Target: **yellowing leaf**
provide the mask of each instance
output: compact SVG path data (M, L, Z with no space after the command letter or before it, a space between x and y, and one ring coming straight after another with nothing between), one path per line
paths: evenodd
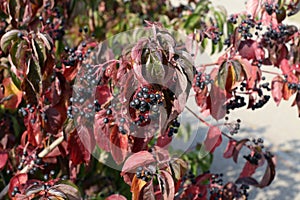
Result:
M17 108L20 103L22 99L22 91L19 90L15 85L11 79L12 78L5 78L4 80L3 78L3 83L2 83L4 87L4 98L7 98L3 103L6 109L7 108L13 109Z
M135 176L137 175L135 175L132 181L131 189L132 195L132 200L138 200L140 195L140 193L142 189L146 184L148 182L146 182L141 179L139 179Z

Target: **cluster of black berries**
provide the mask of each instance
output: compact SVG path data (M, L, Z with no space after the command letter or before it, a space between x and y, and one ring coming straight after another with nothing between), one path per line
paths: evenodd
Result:
M180 126L180 121L179 123L177 119L174 119L172 122L172 123L168 129L168 137L172 137L174 135L172 134L176 134L178 133L178 129Z
M68 56L67 59L63 60L64 65L69 66L75 66L77 62L80 62L86 59L89 55L91 51L91 49L88 49L84 54L82 50L74 48L70 48L67 46L65 46L64 48L65 54L66 52ZM94 70L94 69L90 64L86 64L82 66L87 69L83 69L86 70ZM86 43L84 42L81 43L82 47L86 47ZM85 76L91 76L92 74L90 73ZM95 79L92 79L89 81L93 80Z
M263 157L262 156L260 153L256 152L255 152L253 156L250 154L242 156L246 159L246 160L252 164L257 165L258 165L259 160Z
M214 45L218 44L219 40L220 42L220 36L224 35L223 34L223 32L219 31L214 31L213 34L214 32L213 36L214 36L212 39L213 44L216 44Z
M222 180L223 174L221 173L219 174L214 174L212 175L210 180L211 184L217 184L221 186L223 185L223 178Z
M145 115L145 113L147 113L151 111L153 113L158 113L159 109L159 105L162 105L162 94L161 96L160 92L153 92L147 87L142 87L139 92L136 93L135 97L130 103L130 107L134 109L138 112L140 113L136 122L137 126L138 125L142 124L145 120L147 121L149 120L148 115Z
M198 87L202 90L206 87L204 86L210 85L208 84L213 83L213 80L211 78L209 74L205 74L201 72L198 72L196 76L196 84L195 82L196 87Z
M280 7L279 4L276 4L274 7L273 4L265 3L265 7L266 11L268 14L268 15L272 15L273 12L276 12L274 13L281 15L279 14L283 14L281 13L284 11L279 8Z
M262 84L261 83L261 87L267 90L267 91L271 91L271 88L269 86L269 82L267 82Z
M152 179L152 175L153 176L152 172L149 171L144 169L143 167L138 167L136 172L136 176L138 179L142 179L142 180L147 182Z
M51 11L50 8L50 4L46 4L43 11L42 15L38 17L39 21L46 27L46 30L52 39L53 38L54 40L58 40L62 39L65 34L64 26L65 22L65 20L62 15L60 10L58 7L54 7ZM46 19L44 19L43 15L44 15Z
M270 39L275 40L280 38L287 33L283 30L285 29L284 26L282 26L280 27L284 27L280 29L282 30L277 31L276 29L273 29L269 27L267 27L267 31L264 34L264 40L267 42L265 43L270 43Z
M292 90L296 90L300 91L300 83L296 84L298 83L288 83L288 88Z
M233 127L230 131L230 134L233 135L237 134L240 128L240 126L241 120L239 119L237 119L237 123L234 123L234 129Z
M255 23L251 18L250 20L251 16L250 14L248 17L247 15L247 19L243 19L241 23L238 27L238 32L242 34L240 35L246 40L248 38L252 38L253 36L251 32L250 33L250 29L255 27L256 24Z
M234 109L242 107L246 105L245 100L245 98L241 96L236 95L233 100L232 98L226 105L226 109L229 111L230 110L234 110Z
M240 188L242 195L243 195L247 198L249 195L248 191L250 188L248 185L242 184Z
M262 138L258 138L256 141L255 137L252 141L256 146L260 146L260 148L264 148L264 143L263 145L264 141Z
M237 17L239 16L234 15L230 15L229 20L228 18L228 22L235 24L237 23Z
M14 197L17 195L15 194L21 194L21 192L20 192L18 187L14 187L12 193L11 191L11 196Z
M196 178L192 171L190 169L187 173L186 172L182 178L182 181L185 182L186 181L190 181L191 184L196 184Z
M256 103L251 106L251 109L254 110L260 108L261 108L269 101L270 97L269 95L263 95L261 99Z

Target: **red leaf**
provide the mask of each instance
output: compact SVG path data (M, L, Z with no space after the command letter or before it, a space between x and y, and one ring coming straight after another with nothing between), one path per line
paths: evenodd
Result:
M222 134L219 128L215 126L211 126L208 131L207 135L205 139L204 144L206 151L213 153L214 152L216 147L217 147L221 144L222 140Z
M141 192L140 199L153 200L155 200L155 196L154 191L153 182L152 180L148 182L143 188Z
M224 158L228 158L232 157L236 144L236 141L234 140L229 140L229 141L223 154L223 155Z
M77 131L76 130L71 133L68 139L68 149L70 157L70 161L71 160L73 165L77 165L83 163L83 162L87 163L90 159L90 154L87 150L79 136ZM88 140L89 138L87 137L86 139ZM84 132L80 133L83 134L83 133Z
M243 40L245 41L241 41L239 46L238 49L240 55L244 58L249 60L254 59L256 58L256 54L255 51L258 47L258 43L256 41L252 40Z
M208 99L210 102L210 108L212 117L217 120L221 119L225 116L226 112L225 106L224 105L226 101L226 91L222 89L214 84L213 83L211 89L210 94L210 98Z
M167 148L172 141L172 137L167 136L167 134L163 135L161 135L157 138L157 142L156 145L162 148Z
M110 137L110 147L112 156L117 164L121 164L125 159L127 155L128 141L128 136L126 135L121 134L118 130L118 126L116 125L114 125L111 130Z
M273 78L271 87L272 91L272 96L274 100L277 105L278 106L283 96L283 87L284 81L283 83L283 78L279 77L281 76L277 76Z
M112 195L111 195L104 200L128 200L123 196L118 194L114 194Z
M6 164L6 163L8 159L8 153L6 152L0 152L0 171L3 169Z
M104 104L108 101L109 101L112 96L112 95L108 86L104 85L100 85L102 86L97 86L95 90L95 99L97 99L100 105Z
M160 187L161 192L163 197L163 199L174 199L175 192L175 188L173 179L170 173L166 171L162 170L161 173L161 178L158 179Z
M245 164L243 169L239 177L239 178L248 177L252 176L255 172L258 167L258 165L251 164L251 163L247 161Z
M274 180L276 172L275 170L275 166L276 160L275 162L275 157L270 157L265 155L265 157L267 161L268 164L266 170L262 179L259 185L260 188L263 188L271 184L272 181Z
M237 143L234 149L233 154L233 159L235 163L237 163L238 157L238 155L240 151L244 145L245 143L249 141L249 139L243 139L238 142Z
M252 18L254 19L256 16L258 10L259 4L259 0L248 0L246 5L246 9L248 14L251 14Z
M11 177L8 193L10 198L12 198L11 193L13 192L14 188L15 187L19 187L26 183L28 179L28 175L25 173L21 173L23 174L19 174L15 175L12 179Z
M104 120L106 114L106 110L101 110L101 111L95 114L94 123L94 132L95 140L98 146L102 149L108 152L110 152L110 137L109 124L105 124L103 120Z
M257 186L259 184L257 180L251 177L241 177L243 178L239 178L234 182L237 184L241 184L250 185Z
M121 174L122 176L126 173L131 172L135 172L135 169L140 166L144 166L149 164L155 162L155 160L152 154L147 151L142 151L135 153L128 158L125 162L123 166Z

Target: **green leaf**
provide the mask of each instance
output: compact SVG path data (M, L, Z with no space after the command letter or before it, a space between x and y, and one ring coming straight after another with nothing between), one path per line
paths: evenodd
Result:
M11 120L13 125L14 134L17 138L21 132L21 130L20 126L21 128L20 124L14 116L11 116Z
M12 42L13 41L17 39L17 36L20 31L18 30L11 30L7 32L2 36L0 43L0 46L2 50L6 53L7 53L8 48Z
M211 41L212 50L211 51L211 55L213 55L216 51L216 45Z
M204 52L206 47L208 43L208 39L204 38L202 42L201 43L201 50L200 48L201 52L202 54Z
M41 71L40 66L38 62L35 58L33 58L29 60L28 67L29 69L27 75L28 80L30 81L33 86L36 93L39 94L41 91L42 84L41 83L42 78L41 77Z
M32 46L34 54L39 63L40 66L43 66L45 61L46 61L46 50L44 44L41 40L38 39L34 40L32 38Z
M10 50L10 54L12 59L13 64L19 69L23 67L25 65L26 55L27 42L25 40L21 40L19 41L15 41L12 46Z
M21 82L19 78L17 77L15 73L10 70L9 69L10 78L11 76L12 80L16 87L20 90L21 88Z
M228 22L227 23L227 36L231 36L229 35L233 34L234 30L234 27L232 23Z
M218 43L219 49L218 47L218 52L221 52L223 48L224 42L224 41L223 37L220 37L220 39Z
M217 26L219 30L219 31L223 32L224 28L223 29L225 19L223 18L221 14L217 11L215 11L214 14L214 16L216 20Z
M200 18L199 14L194 14L196 13L192 14L187 18L187 19L184 25L184 28L192 28L196 26L198 22L200 26Z

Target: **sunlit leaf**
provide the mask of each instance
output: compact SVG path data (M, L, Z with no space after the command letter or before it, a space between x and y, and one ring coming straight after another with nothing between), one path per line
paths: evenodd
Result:
M132 181L131 189L132 195L132 200L139 200L140 194L140 193L143 188L147 183L147 182L142 180L142 179L137 178L135 174Z
M18 30L11 30L7 32L1 37L0 45L1 49L5 52L7 52L8 48L12 43L13 40L17 39L17 36L20 31Z

